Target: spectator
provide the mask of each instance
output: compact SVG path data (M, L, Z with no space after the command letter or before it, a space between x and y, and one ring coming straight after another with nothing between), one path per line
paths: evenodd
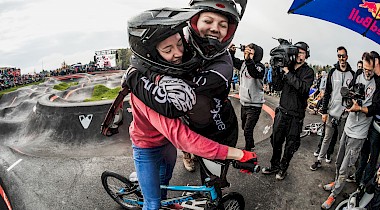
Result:
M268 62L265 62L264 67L265 65L265 70L264 74L263 85L264 93L267 94L268 94L269 90L268 83L268 72L270 67Z
M357 70L356 71L360 69L363 69L363 63L360 59L357 63Z
M341 192L345 185L348 174L353 168L358 158L361 149L367 137L370 124L372 120L372 117L367 117L365 113L363 113L363 107L367 107L371 105L376 86L374 78L374 60L370 53L366 52L362 56L364 72L354 78L350 84L350 87L361 83L364 87L364 93L365 97L360 107L356 101L355 101L350 109L348 109L349 113L340 142L336 163L336 170L335 181L325 185L322 187L327 191L331 191L331 193L326 201L321 206L322 209L330 209L335 201L337 195Z
M234 93L236 90L236 84L238 84L239 80L238 74L235 72L232 78L232 86Z
M253 131L258 121L261 112L262 106L264 102L263 80L265 69L264 65L261 62L263 55L263 49L259 46L252 43L247 45L244 50L244 60L241 60L235 57L235 50L230 48L230 53L232 57L235 68L240 69L240 81L239 92L241 107L241 111L242 129L244 130L245 142L245 150L250 151L255 149L255 144L253 136Z
M268 88L269 90L268 95L273 95L273 82L272 78L273 72L273 68L269 66L269 68L267 74L267 78Z
M362 148L360 153L359 164L355 174L348 177L346 181L351 182L356 181L360 185L366 185L369 181L374 175L376 170L376 165L378 160L380 149L380 86L380 73L379 54L372 50L371 54L375 59L374 76L376 85L376 89L372 100L372 104L367 107L363 106L361 110L364 113L368 116L373 116L373 121L369 129L368 136L365 141Z
M346 48L340 45L337 50L338 61L330 71L327 77L326 89L324 95L322 105L322 121L325 125L324 136L323 141L319 143L318 148L314 155L317 156L316 162L310 166L310 169L314 171L322 166L322 159L326 157L326 162L331 163L331 156L333 153L335 145L337 140L341 138L343 130L348 114L344 112L345 108L343 105L342 96L340 92L342 87L347 87L354 76L354 73L351 68L348 62L348 54ZM337 138L333 138L334 132L337 132Z
M309 46L304 42L298 42L294 45L298 48L298 54L295 62L288 67L284 67L282 71L274 71L273 76L274 90L282 90L279 105L276 109L275 113L276 113L273 126L273 132L271 136L271 143L273 150L272 157L270 161L271 165L272 166L261 169L263 174L272 174L276 173L276 179L282 180L286 177L288 168L291 160L294 154L298 149L300 145L300 133L302 130L309 91L314 79L314 71L309 67L305 61L310 55ZM282 151L284 142L286 141L283 156Z

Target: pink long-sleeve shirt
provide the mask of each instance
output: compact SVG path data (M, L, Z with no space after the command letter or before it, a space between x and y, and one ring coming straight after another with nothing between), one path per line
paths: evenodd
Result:
M171 119L159 114L147 106L135 96L131 93L131 103L133 119L130 126L130 136L134 145L141 148L151 148L161 146L171 142L175 147L193 154L209 159L219 159L223 160L226 159L228 151L228 146L222 145L198 134L193 131L179 119Z

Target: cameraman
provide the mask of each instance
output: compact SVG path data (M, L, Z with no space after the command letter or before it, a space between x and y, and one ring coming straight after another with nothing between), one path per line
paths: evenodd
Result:
M254 149L255 145L253 136L253 132L254 128L258 121L261 112L262 106L265 101L264 99L263 82L264 72L265 66L260 62L263 57L263 49L259 46L255 44L251 43L244 47L244 60L241 60L235 57L236 48L232 46L229 50L232 58L233 62L235 68L240 69L240 85L239 92L241 107L241 111L242 129L244 130L245 142L245 150L250 151Z
M350 82L352 81L355 73L347 61L348 59L348 54L346 48L342 46L337 48L337 52L338 62L334 66L329 72L327 78L327 82L324 96L322 100L322 122L325 123L325 128L323 140L320 143L318 150L315 152L317 155L317 161L309 167L314 171L322 166L322 159L326 157L326 162L331 162L331 155L333 154L335 145L338 139L340 139L343 132L344 127L348 114L344 112L345 108L340 91L342 87L348 87ZM337 133L337 138L334 138L334 133L338 132Z
M262 173L265 174L271 174L276 173L276 179L280 180L284 180L291 159L300 146L300 134L302 130L303 122L307 105L307 101L310 88L314 80L314 72L305 61L310 55L309 46L304 42L299 42L294 45L297 49L298 53L296 54L294 59L288 66L284 67L282 71L279 71L279 68L273 70L273 78L274 90L278 91L282 90L279 105L276 109L273 127L273 132L271 136L271 142L273 150L270 167L263 168ZM283 157L282 154L282 146L286 140Z
M331 191L331 193L326 201L321 205L322 209L329 209L333 204L337 195L341 192L345 185L348 174L353 168L358 157L361 149L367 137L369 128L372 121L372 117L368 117L365 113L361 112L362 108L358 108L352 107L347 118L346 123L344 127L344 131L340 140L339 150L337 156L335 181L325 185L322 187L327 191ZM366 52L362 56L364 72L354 78L350 84L350 89L354 91L359 97L363 96L362 105L367 107L371 105L373 96L376 89L376 86L374 78L374 64L375 62L373 57L370 53Z
M380 57L378 53L372 50L371 54L375 59L375 66L374 70L375 74L374 76L376 85L376 89L372 100L372 104L366 108L366 106L360 107L356 102L349 111L360 111L364 113L368 116L373 116L373 121L369 129L368 137L365 141L362 149L360 155L359 161L359 165L355 174L353 177L349 177L347 181L350 180L356 181L359 184L367 184L370 179L374 176L376 170L376 166L379 155L380 147L380 84L380 68L379 59Z

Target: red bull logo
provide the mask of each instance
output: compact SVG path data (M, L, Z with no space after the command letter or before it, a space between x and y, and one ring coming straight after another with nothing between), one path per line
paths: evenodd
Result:
M380 14L378 12L380 5L380 3L372 2L365 1L363 0L363 4L360 4L359 7L363 8L367 8L368 10L368 12L370 12L374 18L379 19L380 19Z
M357 8L353 8L348 18L356 23L361 25L366 28L370 27L370 30L380 36L380 26L377 25L377 21L380 17L379 11L380 7L380 3L372 2L365 1L363 0L363 3L358 5L360 8L364 8L368 10L372 15L372 17L367 15L369 14L365 12L365 15L362 11ZM376 20L373 20L375 17Z

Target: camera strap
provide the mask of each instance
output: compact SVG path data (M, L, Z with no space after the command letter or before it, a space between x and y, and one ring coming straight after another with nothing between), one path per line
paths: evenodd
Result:
M341 89L343 87L345 78L345 72L342 72L342 80ZM341 105L344 106L344 100L342 100ZM339 120L340 120L343 114L342 114Z

